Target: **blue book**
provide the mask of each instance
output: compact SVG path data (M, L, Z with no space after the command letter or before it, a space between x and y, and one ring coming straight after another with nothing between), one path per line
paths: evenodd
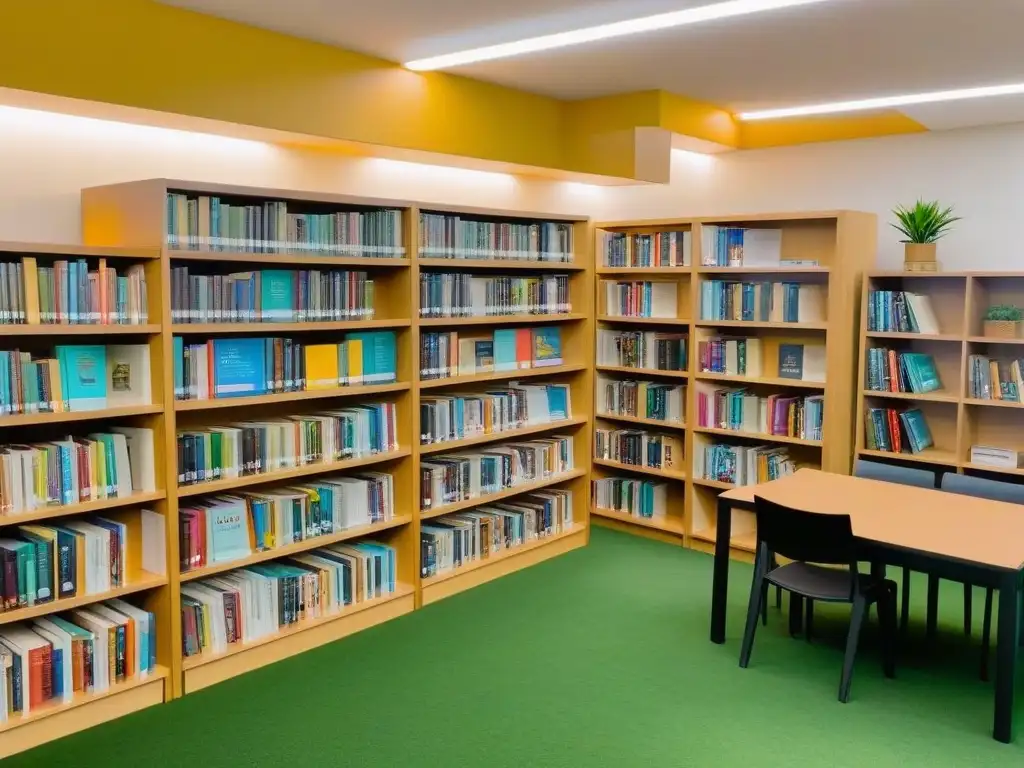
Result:
M563 420L569 418L569 390L567 385L548 385L546 388L548 400L548 409L549 415L552 420Z
M496 329L493 337L494 367L495 371L509 371L518 369L516 351L516 329Z
M105 409L107 405L107 362L106 347L99 345L75 345L73 346L58 346L55 351L59 366L66 409L76 411Z
M265 352L265 340L260 338L244 338L240 339L217 339L213 341L213 367L214 397L239 397L260 395L268 393L268 376Z
M563 361L560 328L556 326L549 326L532 329L532 367L541 367L562 365Z
M280 322L289 322L295 320L295 304L294 300L295 278L295 272L288 270L263 270L261 276L261 312L263 321Z

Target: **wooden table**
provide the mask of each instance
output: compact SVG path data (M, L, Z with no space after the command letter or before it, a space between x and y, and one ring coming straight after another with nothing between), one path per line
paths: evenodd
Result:
M999 597L993 738L1008 743L1013 739L1013 702L1018 649L1022 570L1024 563L1024 509L1019 505L801 468L791 476L760 485L733 489L719 495L711 615L711 641L723 644L725 637L732 508L753 510L755 494L785 506L813 512L850 515L854 534L866 561L907 567L947 579L998 589Z

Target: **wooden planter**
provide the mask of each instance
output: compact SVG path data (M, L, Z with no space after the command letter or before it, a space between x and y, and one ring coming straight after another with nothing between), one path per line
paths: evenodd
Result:
M937 248L936 243L927 243L923 244L913 243L905 243L905 252L904 269L907 271L926 271L931 272L938 271L938 263L936 259L936 254Z
M996 338L1019 338L1021 322L1014 321L984 320L984 336Z

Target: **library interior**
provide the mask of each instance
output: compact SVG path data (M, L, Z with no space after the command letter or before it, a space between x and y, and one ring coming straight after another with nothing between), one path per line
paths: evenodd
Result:
M636 766L1015 766L1024 758L1024 701L1016 702L1024 634L1024 257L999 234L1024 214L1024 3L1014 0L395 0L12 0L0 4L0 767L449 766L453 768Z

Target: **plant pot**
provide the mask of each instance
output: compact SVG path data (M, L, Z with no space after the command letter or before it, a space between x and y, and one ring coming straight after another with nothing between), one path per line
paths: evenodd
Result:
M936 259L937 243L905 243L905 255L904 264L906 269L912 271L937 271L937 261Z
M992 320L984 320L984 336L996 338L1020 338L1021 321Z

